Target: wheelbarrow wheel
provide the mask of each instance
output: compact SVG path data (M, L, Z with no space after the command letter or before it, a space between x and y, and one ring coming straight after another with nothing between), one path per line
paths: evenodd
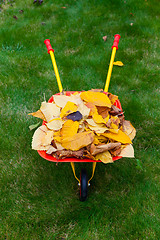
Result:
M83 169L81 170L80 179L80 201L85 201L87 199L88 187L88 178L87 173L85 169Z

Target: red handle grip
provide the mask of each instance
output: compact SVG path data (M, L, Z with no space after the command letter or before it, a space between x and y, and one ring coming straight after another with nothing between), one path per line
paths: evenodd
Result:
M44 41L44 42L47 48L49 54L51 50L53 53L54 51L52 48L52 47L50 43L50 41L51 40L47 39L45 40Z
M117 33L114 37L114 40L112 48L113 50L113 47L116 47L116 50L118 50L119 39L122 37L118 34Z

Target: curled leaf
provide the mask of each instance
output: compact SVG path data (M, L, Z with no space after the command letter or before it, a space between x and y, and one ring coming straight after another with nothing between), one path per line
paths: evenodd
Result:
M110 143L106 144L101 144L96 146L93 144L91 144L91 146L90 151L92 155L97 155L95 154L101 153L105 151L107 151L115 148L116 147L120 147L121 145L121 143Z
M136 134L136 130L130 122L131 121L124 120L122 125L123 129L124 132L128 135L131 140L133 140Z
M102 153L98 153L95 157L96 160L100 160L104 163L106 164L107 163L113 163L112 157L110 153L108 152L110 151L106 151Z
M81 158L79 159L83 158L84 150L83 148L77 151L67 150L60 150L56 152L58 153L56 153L59 159L61 159L70 157Z

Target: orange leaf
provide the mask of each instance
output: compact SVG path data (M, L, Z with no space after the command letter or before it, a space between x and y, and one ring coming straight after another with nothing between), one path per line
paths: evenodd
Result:
M45 117L41 110L36 111L38 112L29 113L28 115L32 115L33 116L41 119L46 121Z
M63 125L62 129L61 130L61 136L62 138L71 137L77 133L79 126L79 122L77 121L67 120Z
M94 139L94 133L92 131L88 131L86 132L82 132L78 133L71 137L67 137L63 139L62 140L62 145L65 149L69 149L75 151L76 151L92 143Z

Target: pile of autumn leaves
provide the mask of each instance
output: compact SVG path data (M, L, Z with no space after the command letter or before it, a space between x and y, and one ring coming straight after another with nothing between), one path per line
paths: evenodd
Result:
M64 93L59 95L53 95L53 102L42 102L40 109L36 112L28 114L40 118L44 120L43 125L38 128L34 133L32 141L32 149L39 150L45 150L47 154L50 154L57 159L61 159L69 157L74 157L82 159L86 158L100 160L105 163L113 162L113 157L117 156L128 157L134 157L134 150L132 145L132 141L135 136L136 131L130 122L124 119L124 115L121 109L115 107L118 97L110 93L103 93L103 91L97 90L89 90L91 91L74 92L70 95Z

